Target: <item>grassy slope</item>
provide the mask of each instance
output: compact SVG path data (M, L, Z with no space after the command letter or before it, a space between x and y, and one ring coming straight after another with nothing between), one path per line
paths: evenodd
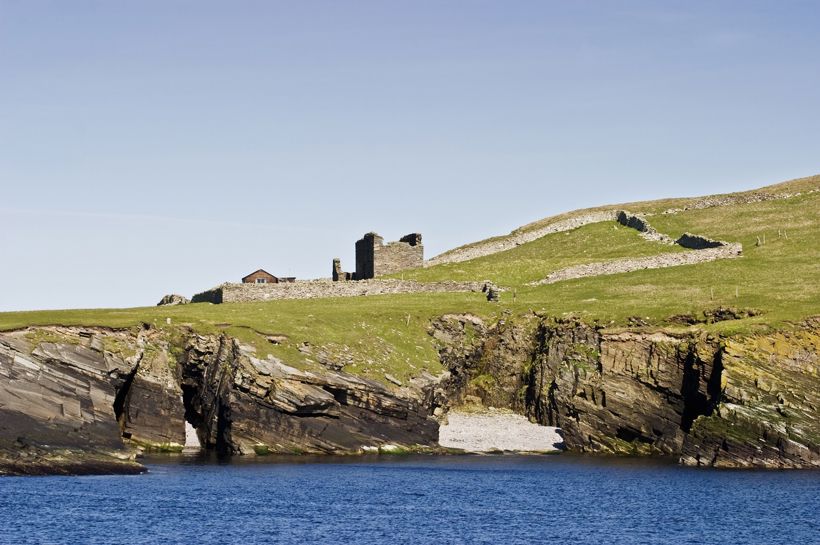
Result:
M508 310L515 315L531 315L532 309L558 315L571 313L620 325L635 314L661 324L672 314L696 312L722 305L760 309L762 316L712 325L710 329L732 332L763 324L774 325L820 313L820 192L789 199L688 211L673 215L655 215L651 221L659 231L674 235L689 231L744 244L744 256L740 259L563 282L537 288L523 285L563 266L617 257L645 255L667 251L673 248L642 240L635 232L609 224L590 225L571 232L552 235L508 251L469 262L407 272L404 276L426 280L445 279L489 279L515 288L516 297L505 293L500 304L487 303L480 294L424 294L217 305L201 304L176 307L0 313L0 330L50 324L129 327L148 321L163 329L185 324L204 333L225 331L256 347L260 355L274 354L299 367L313 368L322 357L344 365L345 370L382 380L387 372L403 380L426 368L435 373L441 369L427 328L431 319L446 313L471 312L492 321ZM623 206L627 209L654 212L685 205L693 200L681 199ZM775 187L772 191L800 191L820 187L820 177ZM265 335L286 335L288 340L275 346L266 340ZM298 350L303 341L310 343L309 353ZM766 245L755 246L756 238L766 236ZM778 230L785 230L789 238L778 237Z
M642 238L636 230L620 226L615 221L588 225L571 231L549 235L506 251L460 263L444 264L428 268L409 271L393 276L422 281L460 280L490 280L504 287L520 287L529 282L542 279L552 272L568 266L618 258L643 256L666 252L680 251L680 247L648 242Z

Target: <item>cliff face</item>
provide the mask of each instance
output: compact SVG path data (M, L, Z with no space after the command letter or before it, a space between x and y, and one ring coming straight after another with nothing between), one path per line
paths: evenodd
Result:
M336 371L321 375L297 370L274 359L260 360L232 338L186 334L173 338L155 330L127 332L82 328L53 328L0 334L0 474L139 472L143 469L135 460L135 452L142 449L180 451L185 443L185 421L194 427L202 446L228 454L307 453L346 453L387 444L414 445L436 445L439 425L427 416L427 408L417 401L426 394L423 387L401 396L374 382Z
M100 337L87 330L83 336L73 335L70 343L54 342L64 337L55 335L35 340L20 334L5 334L0 337L0 474L139 472L141 468L120 438L120 430L114 408L118 401L117 396L133 372L135 359L120 357L104 350Z
M572 320L537 319L530 325L515 325L504 319L491 328L471 316L447 316L432 325L431 332L440 342L442 359L451 373L436 401L443 406L480 400L483 404L514 409L545 425L562 427L568 449L580 452L676 456L683 464L725 467L820 467L820 424L818 420L820 378L817 373L820 338L816 321L788 333L776 333L723 340L700 332L670 333L631 331L609 331Z
M180 451L184 445L186 422L193 426L202 446L225 454L308 453L353 453L389 444L436 446L439 424L429 416L469 402L513 410L541 424L561 427L566 447L575 452L674 456L684 464L723 467L820 467L819 377L820 320L784 331L722 339L692 328L678 333L604 329L572 319L558 320L534 316L529 320L503 318L491 326L471 315L446 315L429 327L448 373L438 381L428 378L400 390L329 368L320 374L296 369L274 358L261 359L234 339L224 336L203 336L182 330L117 331L89 328L42 328L0 334L0 473L136 472L142 470L134 455L142 449Z

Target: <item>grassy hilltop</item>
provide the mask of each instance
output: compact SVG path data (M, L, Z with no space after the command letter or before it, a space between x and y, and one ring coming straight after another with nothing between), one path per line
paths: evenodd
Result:
M492 322L504 316L527 317L535 312L556 316L571 314L614 327L634 325L636 316L648 327L685 328L671 317L684 314L698 315L721 306L757 310L755 317L697 326L728 334L759 328L782 327L820 313L820 175L741 194L721 196L721 206L703 206L703 199L672 199L603 207L590 210L621 209L646 214L654 229L674 237L689 232L743 245L743 257L692 265L570 280L542 286L527 285L565 267L620 258L648 256L683 250L642 238L636 231L613 222L596 223L565 232L551 234L511 249L464 262L438 265L397 275L420 281L459 280L489 280L506 289L499 303L488 303L480 293L382 295L369 297L279 301L212 305L208 303L169 307L0 313L0 331L46 325L75 325L128 328L150 323L173 334L177 327L189 327L203 333L226 332L255 347L260 355L272 354L293 365L309 368L327 360L343 366L345 371L383 380L385 372L404 380L426 369L437 373L441 368L432 338L427 333L430 320L447 313L472 313ZM530 231L587 211L577 211L530 224L509 235ZM792 197L764 200L757 197L787 194ZM669 209L686 209L663 215Z

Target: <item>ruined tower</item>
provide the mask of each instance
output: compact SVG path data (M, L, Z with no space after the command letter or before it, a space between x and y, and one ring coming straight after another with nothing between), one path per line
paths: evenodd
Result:
M368 279L409 269L423 267L423 253L422 236L418 233L414 233L404 236L398 241L385 244L383 238L374 232L369 232L356 242L356 271L352 274L343 272L339 260L334 258L333 265L333 281L354 279L359 280Z

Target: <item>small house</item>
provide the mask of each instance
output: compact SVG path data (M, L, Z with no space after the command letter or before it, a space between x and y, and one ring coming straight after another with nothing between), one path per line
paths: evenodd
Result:
M242 283L266 284L275 283L279 283L280 279L273 275L262 269L260 269L242 278Z

